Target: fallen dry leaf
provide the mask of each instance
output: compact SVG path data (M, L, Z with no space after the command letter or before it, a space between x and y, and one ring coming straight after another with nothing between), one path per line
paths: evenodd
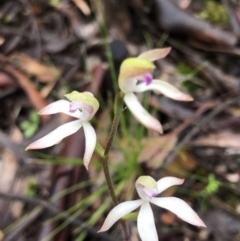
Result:
M166 169L164 173L164 175L169 176L173 175L178 177L180 178L184 178L189 176L189 172L196 168L197 164L197 163L193 155L191 155L191 153L185 150L181 150L178 155L170 164Z
M62 37L57 36L56 38L53 38L49 40L48 39L44 42L46 42L43 47L44 51L51 54L58 53L66 49L68 46L77 41L77 40L76 36L72 35L68 36L64 36L66 37L60 36Z
M8 149L4 149L0 157L0 191L6 193L21 194L21 195L27 190L28 186L28 181L26 178L18 177L16 175L19 166L18 159L14 153L10 150ZM21 202L17 201L13 201L12 200L11 205L9 210L14 217L18 217L21 215L24 204ZM17 127L16 129L16 127L12 129L10 136L11 141L18 143L22 142L23 136L22 138L22 134ZM5 212L1 209L3 209L6 207L6 203L4 200L0 200L0 211L1 213Z
M184 9L188 8L192 1L193 0L174 0L175 3L179 8Z
M74 8L67 4L62 2L61 3L59 2L55 7L65 15L66 15L69 20L71 24L71 26L75 34L79 39L84 40L88 40L90 39L97 34L99 30L98 27L98 26L95 21L87 22L82 18Z
M235 133L228 131L222 131L220 132L203 136L192 142L193 145L200 146L206 146L223 147L240 148L240 137L239 133Z
M38 91L30 81L27 77L17 70L15 69L10 65L6 64L4 67L4 70L16 80L20 86L26 93L31 101L31 102L36 109L38 111L47 105L47 104L46 100L42 97ZM44 120L48 119L48 116L42 116L41 118Z
M170 164L165 170L163 174L163 176L174 176L185 179L189 177L189 173L190 173L196 168L197 164L197 163L194 157L187 151L183 150L181 151L180 151L178 155ZM172 196L179 187L178 186L174 186L170 188L169 188L162 193L161 192L161 196Z
M146 165L150 168L157 169L160 167L164 160L168 155L174 148L178 139L177 135L174 133L170 134L157 137L143 139L142 144L144 147L141 152L139 158L139 162L146 162Z
M5 87L14 86L15 84L11 77L5 73L1 71L0 72L0 87L4 87L5 89Z
M5 43L5 38L1 36L0 37L0 46L3 45L4 41Z
M22 71L26 73L37 77L37 80L42 83L44 83L55 82L59 74L52 68L42 63L41 63L27 55L21 53L17 53L10 56L10 61Z
M91 11L87 3L83 0L72 0L75 4L85 15L89 15L91 12Z
M238 173L229 173L225 175L225 177L229 182L234 183L238 183L240 179L240 177Z
M226 109L225 112L230 114L235 117L240 117L240 109L237 107L230 107Z
M171 225L175 223L177 219L177 216L173 213L168 211L165 213L161 214L160 218L162 223L166 224L167 225Z

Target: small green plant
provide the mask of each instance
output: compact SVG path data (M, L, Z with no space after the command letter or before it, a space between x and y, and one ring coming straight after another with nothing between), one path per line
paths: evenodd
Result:
M29 120L23 121L20 123L20 127L23 132L25 138L29 138L33 136L37 130L39 125L40 119L39 115L35 111L31 111L30 115L29 116Z
M222 4L216 2L212 0L205 0L205 7L197 16L202 19L211 21L212 23L227 24L228 24L229 20L227 13L225 9L222 5Z
M27 189L25 194L27 195L25 196L32 197L36 196L37 192L37 182L36 178L29 178L28 181L28 189Z
M217 193L221 185L221 183L215 178L214 174L210 174L208 177L208 182L204 189L199 192L198 192L197 196L201 198L202 202L202 209L206 209L207 204L207 200L213 195Z
M187 64L181 61L181 62L178 63L176 67L177 71L182 75L184 79L183 80L181 83L182 89L189 93L194 95L198 90L203 88L203 84L201 80L199 79L199 75L198 73L208 65L208 62L206 61L205 60L202 64L195 68L193 68Z
M208 177L208 182L207 186L206 186L204 191L207 195L211 195L217 193L220 187L220 182L218 182L215 178L214 174L210 174Z
M190 66L183 62L179 62L176 67L177 71L182 74L185 75L187 75L193 71L193 67L192 69Z
M59 0L50 0L49 3L50 5L55 6L61 1Z

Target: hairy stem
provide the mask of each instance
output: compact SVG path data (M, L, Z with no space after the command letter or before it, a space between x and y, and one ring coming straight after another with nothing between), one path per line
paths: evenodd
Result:
M104 154L101 159L104 173L109 192L113 202L114 206L118 205L118 200L116 195L114 191L114 187L110 173L109 168L108 162L109 152L112 146L114 138L116 134L121 116L123 107L123 95L120 91L116 96L115 100L114 113L114 117L109 136L107 144L105 149ZM123 238L125 241L129 240L129 237L126 224L125 221L121 221L121 223L123 231Z

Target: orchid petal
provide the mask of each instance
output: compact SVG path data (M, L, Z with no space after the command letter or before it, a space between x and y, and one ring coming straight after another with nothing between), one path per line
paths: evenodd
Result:
M141 199L140 200L128 201L122 203L113 208L110 212L105 220L103 225L99 231L97 232L104 232L108 230L114 223L127 214L131 212L140 206L143 202Z
M152 210L150 206L149 202L144 202L142 205L140 210L139 213L137 221L138 230L140 237L142 241L158 241L158 237L154 221L154 218Z
M167 56L171 50L171 47L167 47L169 48L156 49L150 50L145 52L138 56L138 58L144 59L150 61L155 61L163 58Z
M140 103L137 98L133 93L129 93L125 95L124 98L125 103L137 120L141 123L148 128L156 131L160 133L162 133L162 127L159 121L147 112Z
M150 202L158 206L166 209L174 213L180 218L185 221L193 225L201 227L206 227L206 225L204 223L192 208L184 201L178 198L174 197L165 197L163 198L152 198Z
M88 165L90 161L96 145L97 137L96 139L96 134L94 128L88 122L84 122L83 124L83 128L85 136L85 151L83 159L84 164L87 170L88 170Z
M46 115L60 113L64 113L70 116L76 117L77 118L81 118L81 113L78 109L76 112L72 113L70 111L70 102L66 100L59 100L57 101L52 103L48 105L42 109L37 113L40 115Z
M133 91L136 92L143 92L149 90L155 90L160 92L164 95L172 99L180 101L192 101L193 99L192 97L182 92L172 85L164 81L154 79L151 84L147 85L144 83L143 83L136 85Z
M168 188L175 185L181 185L184 181L184 179L180 179L175 177L163 177L165 178L161 178L158 182L157 180L158 192L158 194L162 192Z
M76 132L81 128L82 124L83 123L79 120L75 120L77 121L73 121L60 126L53 131L48 134L40 139L30 144L26 149L26 150L35 149L40 149L52 146L59 143L61 140L70 135Z

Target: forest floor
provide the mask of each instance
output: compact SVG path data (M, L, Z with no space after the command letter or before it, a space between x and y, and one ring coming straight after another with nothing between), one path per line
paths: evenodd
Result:
M159 208L153 208L159 239L163 241L240 241L240 44L240 4L234 0L171 0L95 0L0 0L0 186L0 240L9 241L48 241L121 240L121 226L117 224L109 231L101 234L97 233L112 206L101 167L99 155L95 152L87 172L82 162L85 143L82 129L55 146L41 150L24 151L28 145L62 124L72 120L70 116L59 114L48 116L38 116L38 111L48 104L60 99L65 99L64 95L74 90L92 92L100 103L100 107L92 122L97 134L97 140L102 146L106 144L113 116L113 99L118 90L117 78L122 61L129 56L136 56L149 49L171 47L171 52L166 58L156 61L155 78L169 82L194 98L192 102L176 102L154 92L138 95L144 105L163 124L164 134L160 135L146 129L125 109L109 157L110 169L119 201L133 200L138 198L135 189L135 181L139 175L149 175L157 179L166 176L176 176L185 179L184 185L165 191L162 196L177 196L189 203L207 225L206 229L197 228L186 223L170 212ZM135 221L127 221L130 235L130 241L140 241Z

